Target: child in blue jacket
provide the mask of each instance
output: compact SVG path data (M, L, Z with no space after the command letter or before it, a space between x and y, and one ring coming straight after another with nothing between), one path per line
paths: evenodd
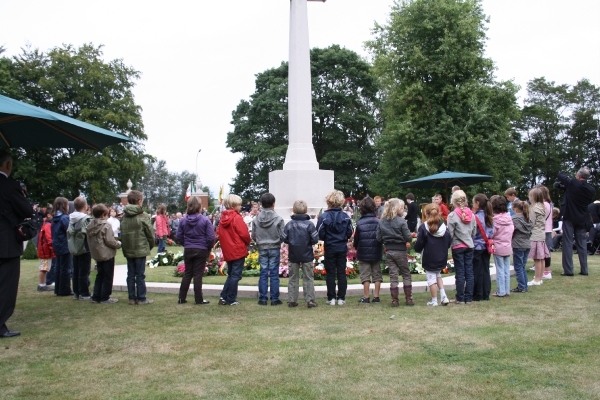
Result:
M68 200L63 197L57 197L54 202L53 206L52 233L53 240L52 244L56 259L55 284L55 294L59 296L68 296L72 295L70 278L71 280L72 260L71 255L68 247L67 232L70 220L68 212L69 207Z
M333 190L326 197L328 208L318 219L317 228L319 239L324 241L324 264L326 272L327 300L327 305L335 305L337 297L337 305L344 305L347 286L346 269L348 245L348 240L352 237L353 229L350 217L342 211L341 207L344 203L344 195L341 191ZM336 295L336 276L338 290Z

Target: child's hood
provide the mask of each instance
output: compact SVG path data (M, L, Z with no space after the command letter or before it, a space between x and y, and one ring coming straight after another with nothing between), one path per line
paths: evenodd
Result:
M274 210L270 209L263 209L260 214L256 217L256 222L260 227L264 228L268 228L272 226L277 223L280 217L276 214Z
M494 214L493 218L494 222L494 225L499 226L509 226L513 224L512 218L511 217L509 213L505 212L506 213L502 213Z
M197 225L201 219L201 214L192 214L186 216L186 224L188 227L192 227Z
M473 214L471 210L467 207L462 207L464 208L457 207L454 211L455 213L464 224L468 224L472 221L473 217Z
M92 219L87 227L87 232L89 236L93 236L97 235L109 224L107 220L97 218L93 218L95 219Z
M530 221L526 221L525 216L521 213L515 213L512 218L514 226L520 230L526 233L531 233L533 227L533 223L530 219Z
M347 214L341 211L341 208L333 208L328 210L324 212L323 224L327 226L333 233L344 233L347 228L347 222L350 218Z
M130 217L134 217L138 215L143 213L143 210L141 206L132 204L130 204L125 206L124 211L125 216Z
M222 214L219 224L221 227L226 228L232 225L237 215L241 218L241 216L237 211L233 210L225 210Z
M429 228L427 222L425 222L425 229L427 233L435 237L442 237L445 235L446 229L447 229L445 224L443 223L440 224L436 233L435 234L431 234L429 230Z

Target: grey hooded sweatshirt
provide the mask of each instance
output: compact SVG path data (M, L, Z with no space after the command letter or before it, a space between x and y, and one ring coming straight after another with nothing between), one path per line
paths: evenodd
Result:
M251 237L256 243L259 250L279 249L281 245L283 232L285 224L282 218L272 209L263 209L256 218L253 219L252 224L252 230Z
M473 249L474 246L473 239L477 232L477 225L472 212L467 206L462 209L460 208L456 208L448 215L448 229L452 239L451 247L463 244L467 246L468 248Z

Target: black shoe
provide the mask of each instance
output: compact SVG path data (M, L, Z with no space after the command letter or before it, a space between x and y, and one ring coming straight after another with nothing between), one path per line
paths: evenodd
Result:
M47 286L42 286L38 285L37 287L37 291L54 291L54 288L52 287L50 287L46 285Z
M380 303L380 298L378 297L374 297L372 301L372 303Z
M362 304L370 303L370 298L368 297L361 297L363 298L359 299L359 303L364 303Z
M8 338L18 336L21 334L19 331L7 331L1 335L0 334L0 338Z
M258 305L263 306L267 306L268 304L269 303L265 300L259 300L258 303Z
M559 275L564 276L568 276L572 277L575 275L571 273L572 274L564 273L564 272Z
M281 305L284 303L280 300L274 300L276 301L271 301L271 306L274 306Z
M203 302L195 302L196 305L205 305L210 304L210 301L206 300L201 301Z
M588 273L584 273L580 272L579 275L586 276L588 276Z
M224 299L220 299L218 303L218 305L227 305L227 303Z
M297 307L298 305L298 303L296 302L288 302L288 307L293 308L293 307Z
M178 304L183 304L187 303L187 300L180 298L178 300Z
M524 293L528 291L526 290L524 290L517 287L518 288L511 289L510 292L515 293Z

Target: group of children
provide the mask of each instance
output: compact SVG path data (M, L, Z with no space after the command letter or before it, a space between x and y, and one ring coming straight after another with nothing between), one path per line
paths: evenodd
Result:
M69 215L69 203L65 197L56 197L52 209L47 210L47 217L38 236L38 255L40 259L40 280L38 291L51 291L50 286L46 285L45 276L54 258L54 293L58 296L72 296L76 300L90 300L95 303L109 304L116 303L118 299L110 297L112 293L116 250L122 248L128 267L127 283L129 294L129 304L151 304L152 300L147 299L144 273L146 259L154 245L154 234L149 216L141 209L143 197L140 191L131 191L128 195L128 204L124 209L125 214L120 224L121 242L118 238L109 219L110 211L104 204L93 205L90 216L85 198L79 197L73 201L75 211ZM92 259L96 262L97 273L92 292L90 292L90 275Z
M345 200L342 191L334 190L326 196L328 209L319 216L316 228L307 212L307 203L301 200L294 202L292 219L286 224L275 212L275 197L269 193L261 195L262 210L252 222L251 235L241 215L242 199L236 195L227 195L223 202L225 207L217 233L228 269L228 275L221 294L219 305L239 305L237 291L250 241L254 240L258 246L260 269L258 305L283 305L279 297L279 271L281 242L289 245L289 264L288 307L298 307L299 277L302 269L304 298L307 308L317 307L313 278L313 247L320 239L324 242L327 295L327 305L345 305L347 288L346 269L347 242L353 236L364 294L359 303L370 303L370 283L375 282L374 303L379 303L382 274L380 262L384 245L386 266L389 270L392 306L399 307L399 274L402 274L406 305L413 306L411 274L408 265L407 253L413 238L404 217L404 202L396 198L388 199L379 217L377 203L369 197L360 202L360 217L354 231L351 219L341 208ZM490 259L493 253L497 274L498 289L492 296L505 297L511 293L521 293L551 277L547 236L548 216L552 209L547 188L540 186L529 191L530 205L517 199L513 189L509 189L504 196L493 196L489 199L481 193L474 196L471 210L463 190L454 191L451 198L452 210L445 219L438 203L427 204L424 209L425 220L418 228L415 250L420 253L432 299L426 305L437 306L439 293L442 306L451 303L444 289L441 273L447 262L449 248L452 253L456 275L456 304L468 304L474 301L489 300L491 290ZM67 198L58 197L39 235L38 250L40 254L40 290L44 290L43 276L51 258L56 257L55 295L108 304L116 302L111 296L116 249L122 248L127 261L127 280L129 304L149 304L153 301L146 298L145 261L154 245L154 233L149 216L142 209L142 193L134 190L129 193L120 226L121 241L117 240L108 219L110 210L101 203L92 208L93 219L86 214L87 204L82 196L74 200L75 212L69 215ZM96 261L98 272L92 293L88 290L92 258ZM525 267L528 256L534 260L535 278L528 283ZM509 267L512 254L518 286L510 290ZM71 291L71 270L74 287Z

